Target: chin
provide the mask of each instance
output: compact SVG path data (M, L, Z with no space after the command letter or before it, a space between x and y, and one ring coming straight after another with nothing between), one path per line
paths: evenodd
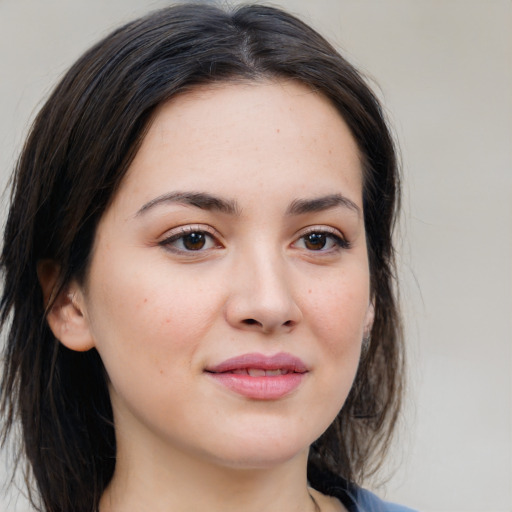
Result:
M216 465L229 469L238 470L266 470L285 465L289 462L298 458L296 457L307 457L309 450L309 445L300 451L292 450L269 449L265 451L247 449L238 451L237 453L233 450L228 453L222 454L222 457L215 457L214 461Z
M215 446L215 450L209 449L211 459L217 464L224 467L234 469L268 469L284 464L299 457L307 457L310 445L316 438L304 432L293 432L293 429L281 429L276 432L269 432L267 428L264 432L242 432L238 434L226 436L227 440Z

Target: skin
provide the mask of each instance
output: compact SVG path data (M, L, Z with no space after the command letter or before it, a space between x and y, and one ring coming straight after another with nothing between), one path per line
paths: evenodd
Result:
M308 490L306 476L308 447L330 424L345 401L357 369L362 339L372 322L367 251L362 210L362 173L358 149L345 123L333 106L322 96L290 81L228 84L200 88L172 100L160 108L116 196L99 223L86 284L72 283L49 314L49 322L57 337L72 350L98 349L109 375L119 454L114 477L102 500L100 512L161 511L298 511L315 510L310 491L324 512L344 509L338 501ZM204 369L235 356L253 352L268 355L284 352L300 358L309 368L298 388L276 400L255 400L242 396L211 379ZM209 193L235 207L233 212L194 206L187 200L154 200L175 193ZM346 199L314 211L290 212L291 205L336 194ZM42 287L48 291L56 270L40 268ZM205 244L192 245L193 237L183 238L183 228L203 234Z

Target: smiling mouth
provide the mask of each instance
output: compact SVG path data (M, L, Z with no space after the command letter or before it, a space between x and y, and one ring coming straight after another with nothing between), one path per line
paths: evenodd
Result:
M206 368L205 372L215 381L236 394L255 400L276 400L286 396L299 387L309 370L303 362L298 358L289 354L281 353L272 356L266 356L259 354L247 354L230 359L210 368Z
M244 368L240 369L236 369L229 372L222 372L225 373L230 373L238 375L248 375L252 377L262 377L286 375L290 373L296 373L292 371L285 369L279 369L267 370L259 368Z
M304 362L299 358L290 354L284 353L279 353L269 356L257 353L248 353L228 359L216 365L208 367L204 370L210 373L228 373L244 375L248 375L256 377L285 375L292 373L305 373L309 370Z

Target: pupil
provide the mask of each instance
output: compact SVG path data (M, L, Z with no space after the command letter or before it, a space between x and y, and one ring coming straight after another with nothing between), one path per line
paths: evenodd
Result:
M326 237L324 234L318 233L313 233L308 235L307 236L306 241L306 245L308 249L317 250L324 248L326 241Z
M198 250L203 248L205 244L205 234L201 233L194 232L186 235L183 242L185 247L189 250Z

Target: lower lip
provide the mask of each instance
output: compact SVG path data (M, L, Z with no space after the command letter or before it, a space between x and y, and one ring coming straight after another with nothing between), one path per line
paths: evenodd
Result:
M304 373L292 373L276 376L254 377L244 374L222 373L207 373L210 377L222 385L240 395L257 400L275 400L284 397L294 391L301 383L306 374Z

